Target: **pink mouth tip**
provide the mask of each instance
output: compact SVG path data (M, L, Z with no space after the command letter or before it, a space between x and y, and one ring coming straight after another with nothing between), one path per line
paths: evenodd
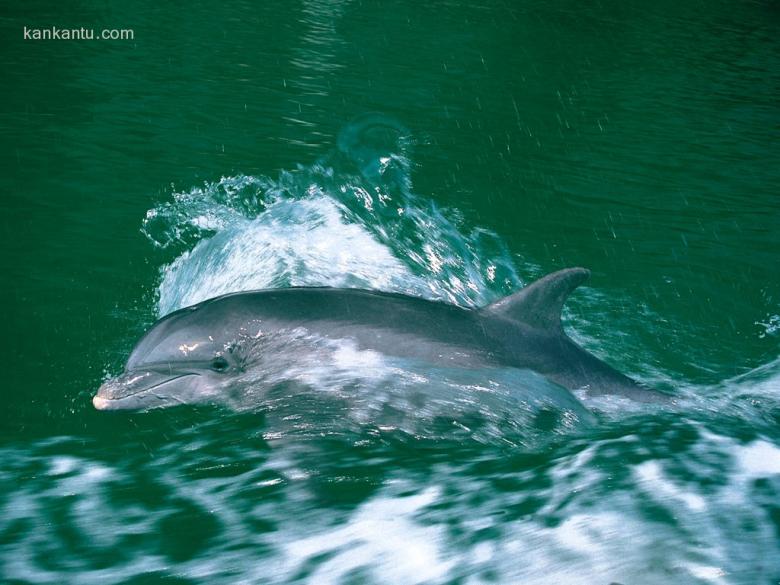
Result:
M110 401L101 397L96 395L92 400L94 407L98 410L103 410L107 409Z

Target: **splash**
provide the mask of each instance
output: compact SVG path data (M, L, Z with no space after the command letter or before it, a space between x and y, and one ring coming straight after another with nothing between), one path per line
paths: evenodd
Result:
M780 315L776 314L767 317L765 321L757 322L755 324L763 328L764 330L757 336L762 339L768 336L775 336L780 334Z
M341 132L335 152L312 165L282 172L277 179L239 175L173 194L173 200L148 211L141 230L154 245L176 255L162 270L157 310L161 316L184 306L228 292L294 286L327 286L362 288L404 293L469 306L483 305L521 287L512 258L500 238L485 229L468 228L432 203L413 193L410 171L413 142L407 130L396 122L373 114L356 119Z

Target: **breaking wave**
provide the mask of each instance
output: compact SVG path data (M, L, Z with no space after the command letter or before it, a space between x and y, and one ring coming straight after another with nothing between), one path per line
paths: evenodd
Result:
M176 257L163 268L159 292L158 312L161 316L181 307L227 292L277 287L314 285L361 288L398 292L470 306L481 305L520 288L520 281L508 250L496 235L484 229L466 230L453 211L448 212L414 194L411 188L411 139L405 129L394 121L371 115L357 120L340 132L338 149L324 160L310 166L282 172L278 178L246 176L226 177L192 190L173 194L173 200L148 211L142 231L158 247L171 250Z

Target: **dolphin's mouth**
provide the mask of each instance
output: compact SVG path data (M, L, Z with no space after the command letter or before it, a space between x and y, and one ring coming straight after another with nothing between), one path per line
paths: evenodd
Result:
M163 405L171 400L176 400L175 395L160 395L154 392L158 388L180 379L191 376L198 376L196 372L188 372L177 374L163 374L152 371L147 371L142 373L134 372L128 372L105 382L98 390L92 401L94 407L98 410L129 409L147 408L154 407L153 403L141 404L146 399L157 398Z

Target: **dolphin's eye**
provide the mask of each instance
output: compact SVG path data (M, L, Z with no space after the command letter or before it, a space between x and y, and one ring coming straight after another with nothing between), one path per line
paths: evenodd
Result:
M211 362L211 369L217 372L223 372L228 369L229 365L228 361L223 357L219 356L214 358Z

